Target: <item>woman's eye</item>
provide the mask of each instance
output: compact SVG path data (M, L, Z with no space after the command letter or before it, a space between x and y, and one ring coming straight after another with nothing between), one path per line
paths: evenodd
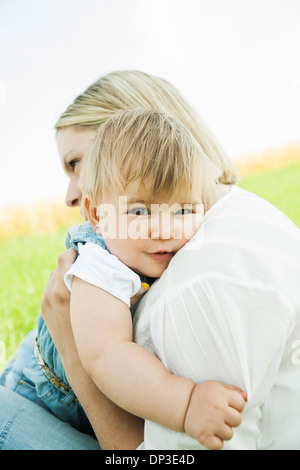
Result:
M148 215L149 213L148 209L145 207L135 207L128 210L128 214L138 216L144 215Z
M81 161L78 159L74 159L68 162L68 167L73 171L75 171L75 169L79 163Z

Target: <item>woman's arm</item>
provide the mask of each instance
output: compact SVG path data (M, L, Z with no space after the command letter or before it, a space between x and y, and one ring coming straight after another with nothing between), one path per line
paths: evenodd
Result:
M134 449L143 441L143 420L129 414L110 401L97 387L85 371L81 364L75 343L70 321L70 294L64 283L64 275L74 261L77 255L75 250L69 249L59 257L57 267L51 275L42 300L42 315L61 358L68 380L85 411L98 439L102 449Z
M102 449L105 450L133 450L137 448L143 440L144 421L141 419L128 413L116 405L103 394L84 370L78 356L77 350L70 356L70 350L66 349L66 354L61 355L63 365L64 365L68 379L92 426Z

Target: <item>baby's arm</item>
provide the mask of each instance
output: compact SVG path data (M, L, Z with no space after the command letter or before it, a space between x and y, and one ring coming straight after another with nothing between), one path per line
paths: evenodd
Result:
M187 379L179 379L168 372L160 361L146 350L132 341L132 321L130 311L126 304L103 290L74 277L72 285L71 302L71 320L78 351L83 365L98 387L113 401L121 407L133 414L159 423L179 431L183 431L183 423L190 396L195 384Z
M153 421L176 431L187 432L208 448L220 448L224 440L232 438L232 427L240 425L241 420L240 415L245 403L240 393L217 382L205 382L196 386L191 380L171 375L157 358L140 346L132 342L132 321L130 311L126 304L103 290L74 277L72 286L71 303L71 318L75 339L82 362L88 373L96 384L111 400L134 415Z

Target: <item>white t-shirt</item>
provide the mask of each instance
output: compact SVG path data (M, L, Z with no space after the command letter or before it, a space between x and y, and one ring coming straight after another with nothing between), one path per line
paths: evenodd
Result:
M248 393L248 401L244 412L242 425L234 430L234 439L225 443L224 449L300 449L300 229L272 205L255 195L232 186L231 191L218 201L206 214L202 225L197 233L172 259L168 268L150 289L142 300L134 318L135 340L160 358L169 371L175 375L187 377L197 383L213 379L237 386ZM147 421L145 425L144 449L205 449L186 434L172 431L154 423Z
M73 276L75 276L90 284L101 288L125 303L130 307L130 299L138 292L141 287L141 281L138 275L119 260L115 255L111 254L106 250L100 246L89 242L84 244L78 243L78 249L79 255L69 270L64 274L64 280L67 287L71 291Z

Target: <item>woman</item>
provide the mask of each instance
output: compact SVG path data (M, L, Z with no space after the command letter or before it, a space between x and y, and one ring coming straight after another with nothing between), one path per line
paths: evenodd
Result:
M142 300L134 318L135 328L135 341L155 354L172 374L189 378L196 383L201 383L208 379L218 380L233 384L246 392L248 397L241 426L235 430L233 438L224 445L225 450L295 450L300 448L300 375L299 371L300 303L300 229L272 205L255 195L234 186L230 191L215 203L206 213L196 237L189 241L171 261L166 271ZM145 449L184 449L200 448L189 436L171 431L146 420L144 435Z
M211 379L232 383L247 392L248 399L241 426L236 429L233 439L224 446L228 449L300 449L300 376L299 372L300 304L300 233L298 228L278 210L261 198L233 186L206 212L203 225L195 237L174 257L166 271L142 300L134 319L136 341L159 357L168 370L176 375L188 377L196 383ZM177 433L149 421L145 424L144 449L197 449L202 448L185 434ZM68 317L48 316L46 310L44 315L68 371L79 370L79 360L75 358L75 368L72 363L73 359L68 350L73 341L71 333L67 344L61 334L63 322L69 322ZM84 406L101 441L99 424L88 411L97 406L96 390L89 389L87 379L72 383ZM56 273L55 284L68 266L67 260Z
M120 109L133 106L151 107L164 112L177 115L191 131L213 163L221 169L220 183L233 185L236 181L235 170L231 162L204 125L174 87L164 80L139 72L129 71L110 73L92 85L68 107L56 124L58 148L64 168L70 179L66 200L67 205L71 207L79 205L85 181L86 155L99 125ZM79 400L83 406L99 440L103 449L136 448L141 440L136 438L136 434L123 428L122 414L116 406L108 401L94 385L82 368L77 354L68 317L69 305L69 294L63 283L63 276L75 259L75 253L71 250L62 255L58 261L58 267L52 275L45 291L42 306L43 315L47 322L65 368L66 375ZM1 388L1 402L6 410L0 419L0 430L4 448L48 448L68 448L68 441L65 437L70 435L70 448L74 448L74 440L80 442L78 446L97 448L97 444L88 436L78 434L74 438L74 432L69 427L66 431L64 424L60 422L56 426L65 435L64 442L60 438L60 433L56 432L57 439L45 444L42 436L47 435L46 429L54 427L55 418L41 409L34 411L35 406ZM30 435L29 421L33 425L32 421L26 420L26 409L37 414L37 422L34 427L38 430L38 425L43 423L44 433L39 433L39 441L35 443L35 437ZM29 440L28 445L23 441L20 445L17 426L21 426L21 418L27 423L25 438ZM64 334L63 340L58 334L63 328ZM18 425L11 417L18 416ZM8 406L12 399L13 407ZM139 427L142 431L142 421Z

